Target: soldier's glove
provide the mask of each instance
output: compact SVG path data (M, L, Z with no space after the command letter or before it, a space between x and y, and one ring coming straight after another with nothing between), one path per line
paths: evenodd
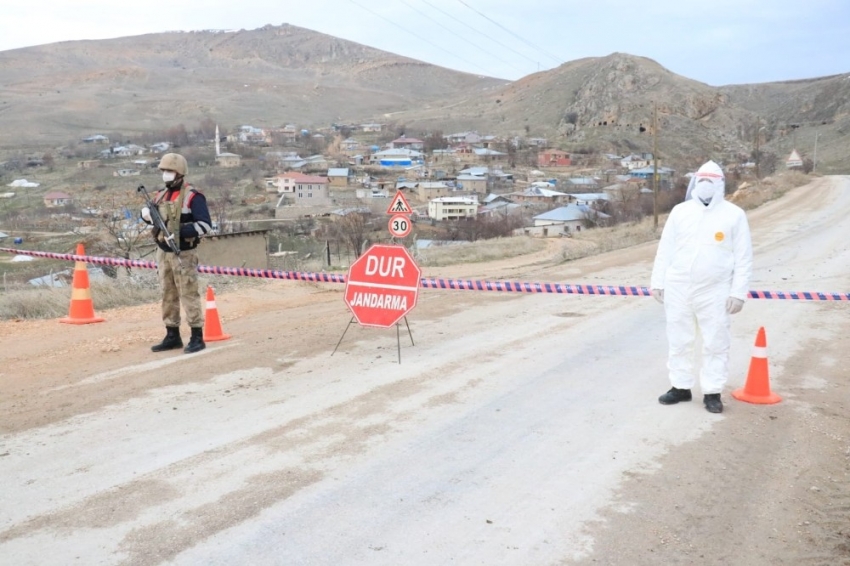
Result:
M664 302L664 289L652 289L651 291L652 297L661 304L665 303Z
M146 206L141 209L141 217L144 221L148 223L152 223L152 218L151 216L149 207Z

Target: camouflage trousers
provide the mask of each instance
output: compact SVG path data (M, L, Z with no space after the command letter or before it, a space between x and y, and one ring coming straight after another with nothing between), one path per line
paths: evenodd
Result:
M203 328L204 322L204 312L202 308L197 271L198 259L196 251L192 250L181 251L179 258L175 254L158 249L156 256L158 274L163 294L161 308L164 325L170 327L179 327L181 322L180 312L181 302L189 326L193 328Z

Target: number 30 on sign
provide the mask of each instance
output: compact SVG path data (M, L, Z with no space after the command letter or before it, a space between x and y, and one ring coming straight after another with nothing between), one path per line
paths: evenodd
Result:
M394 237L402 238L407 236L411 230L411 223L408 217L405 215L398 214L391 217L389 221L388 227L390 234Z

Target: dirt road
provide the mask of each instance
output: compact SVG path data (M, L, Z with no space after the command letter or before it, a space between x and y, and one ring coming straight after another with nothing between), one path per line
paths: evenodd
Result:
M723 415L707 414L699 401L665 408L655 400L667 388L662 308L649 298L503 294L482 292L421 290L419 305L409 318L415 345L402 333L402 364L397 363L395 330L351 328L334 356L330 356L349 319L340 286L273 281L216 296L228 341L212 343L200 355L151 354L148 347L162 335L156 305L102 312L105 323L72 328L50 321L0 323L0 564L365 564L656 565L660 564L821 565L850 564L850 383L850 303L750 300L733 322L732 372ZM849 291L850 284L850 178L831 176L797 189L749 214L756 252L752 290ZM554 251L488 264L423 270L426 277L460 277L647 286L654 243L562 264ZM772 389L784 398L778 405L760 406L734 401L728 392L744 384L756 331L766 327Z

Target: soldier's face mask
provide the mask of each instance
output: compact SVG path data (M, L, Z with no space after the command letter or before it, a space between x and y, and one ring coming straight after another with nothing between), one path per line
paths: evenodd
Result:
M172 171L163 171L162 176L163 182L168 183L169 183L175 180L176 176L176 172Z

